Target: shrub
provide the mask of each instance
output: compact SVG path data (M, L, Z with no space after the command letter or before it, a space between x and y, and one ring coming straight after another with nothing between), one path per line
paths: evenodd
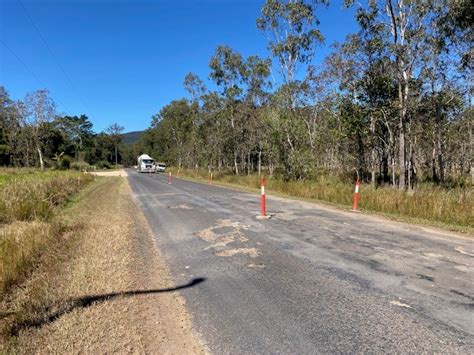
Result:
M93 167L87 163L85 162L72 162L70 166L71 169L81 171L92 171L93 169Z
M96 165L97 168L100 169L109 169L111 168L111 164L107 161L99 161Z
M58 168L61 170L67 170L70 168L71 162L71 158L67 156L63 156L58 162Z

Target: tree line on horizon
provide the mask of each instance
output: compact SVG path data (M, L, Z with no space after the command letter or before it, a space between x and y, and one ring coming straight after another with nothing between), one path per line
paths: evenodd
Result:
M101 168L109 168L122 160L119 148L121 142L123 127L115 123L111 125L103 132L97 133L93 132L93 124L86 115L72 116L57 113L55 103L47 89L41 89L27 94L24 100L12 100L4 87L0 85L0 166L23 167L38 167L42 169L53 167L63 169L74 168L81 169L90 169L91 165Z
M358 31L347 36L344 42L335 44L321 66L311 65L324 36L318 28L317 10L327 1L285 0L266 0L256 23L258 29L267 34L271 58L245 57L227 45L219 45L209 62L209 78L212 88L207 88L204 81L191 72L185 76L184 85L189 97L173 100L152 117L151 125L134 148L135 155L144 152L178 167L199 168L243 174L260 173L277 174L286 179L306 179L321 173L338 174L347 178L358 177L375 185L388 184L402 189L415 187L417 183L427 181L442 185L468 178L474 179L473 148L472 68L473 64L473 7L470 1L439 0L425 1L391 0L345 1L345 7L354 6Z
M227 45L218 46L209 62L209 84L191 72L186 75L183 83L189 97L173 100L152 117L151 126L134 145L121 144L123 127L115 123L104 132L94 133L87 115L72 116L57 114L54 102L47 90L38 90L17 101L11 100L6 89L0 86L0 166L47 167L87 164L105 167L117 163L133 166L139 153L148 153L157 159L179 167L231 172L238 175L254 173L276 175L288 180L309 179L320 174L334 174L348 180L356 177L376 185L387 184L402 189L415 187L418 182L431 182L445 186L474 180L473 123L473 5L467 0L396 0L374 0L357 3L346 0L345 6L354 8L358 31L347 36L343 43L333 44L331 52L318 67L312 62L324 38L318 27L317 9L328 4L325 0L266 0L256 23L257 28L267 34L270 59L252 55L245 57Z

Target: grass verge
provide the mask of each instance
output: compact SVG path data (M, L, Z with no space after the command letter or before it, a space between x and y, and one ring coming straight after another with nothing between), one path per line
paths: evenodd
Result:
M400 191L389 187L374 188L370 185L362 184L360 192L359 208L363 211L400 221L435 227L468 234L474 234L474 196L472 188L463 188L443 189L439 187L422 186L413 192ZM333 177L321 176L315 181L291 181L287 182L277 178L267 178L267 191L271 195L301 199L307 201L327 204L337 208L347 210L351 208L354 187ZM227 173L213 173L213 183L248 191L257 191L260 185L260 178L256 175L244 175L238 176ZM180 169L179 176L201 182L208 181L209 177L206 170ZM173 175L177 175L179 171L175 168L169 168Z
M31 275L19 287L15 287L0 305L0 325L2 337L0 344L0 353L26 354L39 352L46 353L203 353L202 347L192 334L190 319L183 306L184 302L178 294L161 291L174 286L168 275L168 271L160 256L144 218L134 202L126 179L118 177L99 178L73 197L72 201L56 215L66 227L59 237L60 242L51 244L38 260L37 265Z

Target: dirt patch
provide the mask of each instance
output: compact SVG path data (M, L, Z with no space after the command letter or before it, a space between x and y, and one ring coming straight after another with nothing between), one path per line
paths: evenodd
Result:
M218 256L231 256L239 254L246 254L251 256L259 254L256 248L241 248L220 250L229 244L234 243L245 243L249 241L244 232L248 227L243 225L238 222L235 222L228 219L223 219L217 221L214 225L199 232L195 235L207 242L212 243L204 249L211 249L215 251L214 254ZM255 249L255 252L251 251Z
M409 305L405 303L401 302L398 300L392 300L394 301L390 301L390 304L400 307L412 309L412 306Z
M97 176L114 177L127 177L128 175L128 174L125 170L121 169L117 170L107 171L93 171L89 173Z
M259 254L258 250L255 248L238 248L236 249L228 249L220 251L215 253L215 255L219 256L228 257L234 256L240 254L248 255L248 256L256 258Z
M247 267L252 268L265 268L265 265L261 263L257 264L253 263L251 263L247 265Z
M173 209L181 209L190 210L194 209L190 206L186 204L180 204L182 205L175 206L171 206L168 208Z
M191 320L185 308L184 300L175 290L175 286L192 287L203 280L192 280L186 285L174 285L169 276L168 268L161 257L145 219L133 201L127 179L107 179L97 182L99 187L89 193L68 212L68 219L77 226L62 238L69 247L53 251L28 281L15 291L1 307L3 329L11 335L2 339L0 352L23 353L112 353L116 352L155 353L204 353L205 349L193 332Z

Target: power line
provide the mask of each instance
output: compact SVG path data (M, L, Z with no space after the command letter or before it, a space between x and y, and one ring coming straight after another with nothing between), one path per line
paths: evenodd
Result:
M35 79L39 86L43 88L47 88L47 85L41 80L38 77L31 69L7 44L2 40L0 40L0 43L16 58L19 63L23 65L27 72ZM70 112L69 108L58 100L56 98L57 103L59 104L63 107L68 111Z
M69 76L54 53L39 29L30 15L28 11L24 5L21 0L17 0L24 12L26 16L30 22L37 33L39 37L48 51L55 61L57 66L61 71L69 83L71 87L79 99L79 100L86 110L90 112L89 108L85 103Z
M40 87L46 87L45 83L36 76L35 74L19 56L2 40L0 40L0 43L16 58L18 62L22 64L24 67L35 80L36 80Z

